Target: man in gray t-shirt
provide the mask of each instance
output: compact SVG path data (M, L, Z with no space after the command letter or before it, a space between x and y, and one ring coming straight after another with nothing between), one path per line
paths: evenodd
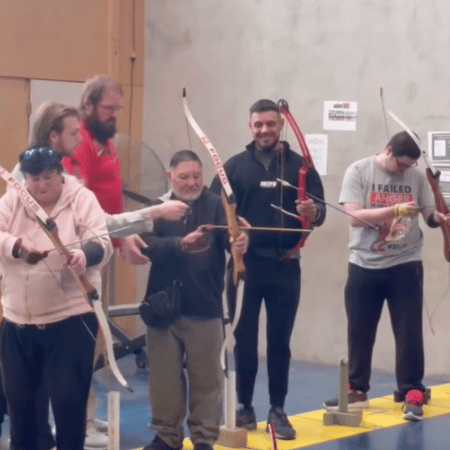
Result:
M349 381L348 404L352 408L367 406L367 392L370 388L371 360L377 327L385 299L388 304L396 347L396 378L398 389L396 397L401 402L404 398L403 417L409 420L422 419L425 387L422 383L424 372L424 355L422 326L423 272L421 252L423 238L418 219L419 212L430 227L438 227L441 221L449 222L450 218L436 211L431 190L423 174L415 168L421 151L412 138L404 131L392 137L382 153L353 163L346 171L340 195L340 201L350 216L349 249L350 247L348 277L345 289L345 302L348 324ZM337 409L338 405L337 398L323 403L328 410Z

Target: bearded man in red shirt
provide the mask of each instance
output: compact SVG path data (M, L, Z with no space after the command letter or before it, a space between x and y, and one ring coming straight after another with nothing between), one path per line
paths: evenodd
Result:
M121 168L119 156L112 140L117 130L117 122L123 108L122 104L123 94L121 87L104 75L97 75L85 82L81 96L80 107L82 139L73 156L64 158L62 162L66 171L75 176L89 189L94 192L103 210L109 214L118 214L123 212ZM138 235L132 235L119 239L113 239L113 245L120 250L123 257L131 264L144 264L148 262L148 258L143 255L140 250L145 244ZM105 435L100 432L106 431L106 425L94 417L95 394L91 388L86 440L86 446L99 447L105 445ZM105 302L105 291L102 296Z

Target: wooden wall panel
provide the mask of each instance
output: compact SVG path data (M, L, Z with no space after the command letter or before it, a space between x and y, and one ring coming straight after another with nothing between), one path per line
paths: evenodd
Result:
M132 81L134 86L139 86L143 87L144 77L144 17L145 11L144 0L131 0L120 3L118 51L120 55L119 76L119 81L121 85L131 85ZM133 75L131 73L131 58L134 53Z
M28 135L29 79L82 82L96 74L106 74L124 88L124 112L119 124L119 132L140 139L142 135L142 120L144 53L144 0L0 0L0 78L0 96L0 163L11 169L16 162L18 154L26 147ZM116 304L134 302L136 291L135 269L119 261L116 266ZM136 319L130 318L121 321L132 335L136 328ZM136 57L132 68L131 57L134 49ZM0 193L5 191L0 184ZM133 101L129 98L133 90Z
M143 114L142 103L143 89L135 86L132 91L130 86L124 86L123 89L124 94L123 103L124 108L121 117L118 128L118 132L121 134L132 137L139 141L141 140L142 132L142 126ZM139 176L140 170L140 166L134 162L134 159L131 159L132 163L129 162L130 160L129 156L120 148L118 148L119 155L121 160L122 168L123 178L127 180L131 179L135 179ZM130 123L130 116L131 118L131 126Z
M140 140L142 135L142 107L143 91L142 87L134 86L132 91L130 86L122 85L124 94L123 102L124 109L122 113L118 128L119 133ZM116 262L115 281L115 304L122 304L132 303L136 300L141 301L142 299L137 298L137 294L145 288L137 285L138 281L136 274L136 268L132 267L128 264L118 259ZM140 165L136 163L136 159L133 159L133 163L130 167L128 155L120 153L118 148L122 166L122 177L125 179L136 179L139 175L140 169ZM116 322L125 329L134 337L141 330L137 322L141 320L133 317L116 319ZM145 283L146 279L140 281Z
M25 149L27 144L28 128L28 113L29 91L29 80L0 78L0 164L8 170L12 170L18 159L20 152ZM6 182L0 181L0 195L4 194L6 190ZM0 321L3 316L1 306L0 308Z
M107 55L106 51L108 35L107 30L107 0L20 0L0 0L0 76L7 76L24 78L49 79L64 81L83 81L94 74L107 72Z
M29 80L20 79L4 78L0 77L0 164L8 170L12 170L18 160L18 155L26 148L28 133L28 114L29 92ZM5 183L0 182L0 192L2 195L5 191Z

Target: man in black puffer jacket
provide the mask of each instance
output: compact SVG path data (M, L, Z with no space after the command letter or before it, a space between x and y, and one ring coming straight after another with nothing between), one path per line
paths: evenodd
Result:
M257 343L260 308L264 299L267 315L267 356L270 403L268 422L274 425L276 436L281 439L294 439L296 435L283 410L288 386L288 376L290 361L290 340L300 297L300 271L298 241L299 233L260 232L251 234L249 248L245 257L246 273L245 292L240 320L236 329L235 361L238 400L241 406L236 415L236 425L252 430L256 428L256 419L252 403L258 362ZM302 228L302 224L295 215L299 214L308 218L312 226L319 226L324 222L326 211L324 204L310 199L302 201L297 200L297 191L278 182L277 177L297 187L299 176L299 170L304 163L303 158L289 147L289 143L279 140L284 123L277 105L272 100L260 100L251 107L249 125L254 140L247 146L246 150L230 158L224 165L231 186L236 196L237 212L253 226L289 228ZM306 192L323 199L323 187L317 171L312 167L306 174ZM234 311L235 295L232 283L227 286L230 313ZM216 176L211 187L214 192L219 192L220 184ZM290 212L294 217L284 214L273 208L272 204Z

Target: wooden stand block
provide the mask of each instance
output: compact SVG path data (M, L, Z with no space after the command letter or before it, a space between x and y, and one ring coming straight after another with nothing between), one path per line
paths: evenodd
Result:
M323 419L323 423L325 426L332 425L340 425L354 427L358 427L362 420L362 411L355 411L351 413L332 412L328 412L324 413Z
M247 448L247 430L240 428L228 429L221 425L219 437L217 443L219 445L231 448Z
M362 420L362 411L356 411L348 412L348 367L346 362L342 359L339 361L340 369L340 383L338 403L338 412L325 412L323 418L323 423L325 426L332 425L341 425L354 427L358 427Z

